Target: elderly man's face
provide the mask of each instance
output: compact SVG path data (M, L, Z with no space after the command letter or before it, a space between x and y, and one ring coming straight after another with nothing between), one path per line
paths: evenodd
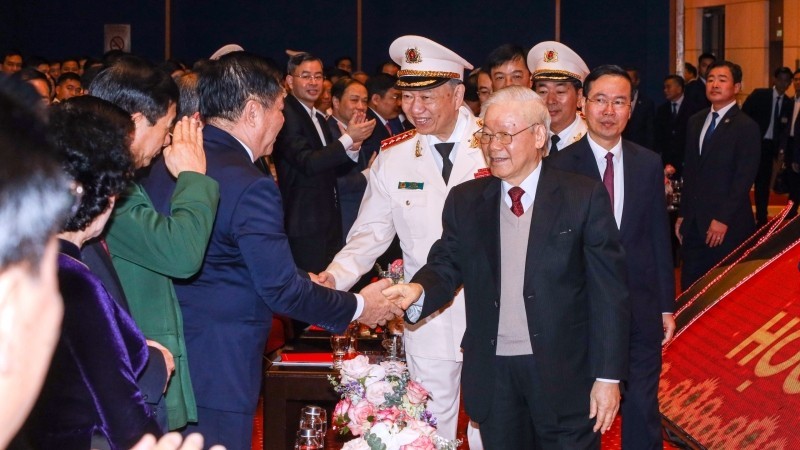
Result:
M581 95L583 89L576 89L572 83L567 81L554 81L543 80L535 82L535 90L542 98L547 106L549 114L551 118L551 124L550 128L553 133L559 133L570 125L576 120L576 116L579 96Z
M584 109L588 131L593 140L608 150L612 148L618 142L631 114L631 84L625 77L613 75L603 75L591 83Z
M523 114L524 108L529 107L530 103L520 102L510 102L490 105L485 111L483 133L494 135L488 144L480 143L486 160L493 175L513 185L517 186L536 169L542 158L544 146L547 139L547 130L543 124L535 124ZM502 143L503 134L510 135L511 142L506 144Z
M256 151L261 150L254 156L266 156L271 154L278 134L285 121L283 113L284 105L284 95L279 95L277 99L269 107L262 105L258 120L260 125L260 136L259 141L260 145L260 149L253 149Z
M443 141L448 139L453 131L457 120L459 108L463 101L464 89L463 83L454 87L446 83L435 88L421 91L403 91L402 98L402 108L405 114L416 127L418 132L425 135L433 135Z
M176 103L171 103L166 114L157 120L155 124L151 124L145 116L140 113L136 113L132 116L135 126L134 138L131 147L135 168L140 168L149 166L154 158L166 147L170 144L171 139L168 139L169 130L176 118Z
M517 85L527 87L531 87L531 74L527 66L526 61L522 58L517 58L490 69L493 92L505 87L513 85Z

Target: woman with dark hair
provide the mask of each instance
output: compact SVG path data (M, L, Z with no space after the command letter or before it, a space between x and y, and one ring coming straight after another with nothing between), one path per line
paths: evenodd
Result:
M134 130L130 115L107 101L87 96L74 98L53 107L50 117L51 135L63 160L64 170L84 188L80 204L59 235L58 277L64 304L64 316L62 332L42 393L24 429L24 437L32 447L46 449L126 449L131 447L146 433L160 434L159 428L145 402L135 380L147 362L146 340L131 318L110 296L101 282L81 260L80 248L89 240L100 235L113 209L116 197L126 186L132 175L132 163L129 148Z

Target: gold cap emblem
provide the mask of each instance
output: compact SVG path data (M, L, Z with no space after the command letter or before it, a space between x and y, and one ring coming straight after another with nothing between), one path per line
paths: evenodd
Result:
M421 60L421 56L418 49L416 48L408 48L405 52L405 59L406 63L419 63L423 60Z
M553 63L558 61L558 53L554 50L546 50L544 54L544 62L549 63Z

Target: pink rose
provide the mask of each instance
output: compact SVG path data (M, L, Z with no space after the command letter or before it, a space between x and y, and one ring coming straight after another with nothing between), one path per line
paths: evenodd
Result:
M385 394L393 392L393 388L391 384L385 381L378 381L367 386L366 391L366 399L374 405L381 405L386 401Z
M369 429L370 425L368 418L374 414L374 407L367 401L360 401L359 403L352 405L348 411L348 416L350 420L349 426L351 433L355 436L360 436L365 430Z
M433 442L429 436L422 435L414 441L409 444L400 447L400 450L437 450Z
M406 394L411 404L415 405L424 403L429 398L429 392L419 383L413 380L409 380L407 386Z
M403 417L404 413L400 410L394 407L391 408L378 410L375 416L375 423L382 422L389 426L393 424Z
M411 419L406 422L407 428L426 436L433 436L437 430L423 420Z
M348 397L338 402L334 410L334 421L337 425L342 426L347 425L348 419L348 412L352 406L352 402Z
M364 355L359 355L352 359L343 361L341 370L342 380L342 384L352 380L357 380L366 377L370 371L371 367L368 357Z

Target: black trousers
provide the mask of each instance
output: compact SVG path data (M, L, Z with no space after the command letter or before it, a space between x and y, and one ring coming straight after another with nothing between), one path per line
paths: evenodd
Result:
M660 450L664 447L661 431L661 417L658 404L658 385L661 371L662 361L661 344L660 339L652 337L652 333L643 333L632 323L630 346L630 370L621 404L622 426L622 449Z
M484 447L488 450L527 449L545 450L568 449L600 449L600 434L592 431L595 421L589 418L589 389L586 393L586 408L571 415L560 415L555 412L544 394L533 354L519 356L496 356L494 369L496 374L492 405L487 419L480 423L480 432Z

